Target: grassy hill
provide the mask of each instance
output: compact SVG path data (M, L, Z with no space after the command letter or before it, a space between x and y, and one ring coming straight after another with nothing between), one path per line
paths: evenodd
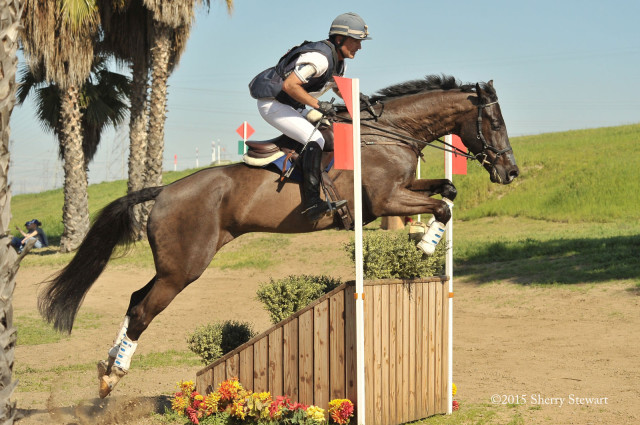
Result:
M469 174L453 178L459 193L456 203L456 219L470 219L492 216L526 217L530 218L566 222L605 222L635 220L639 217L638 208L640 204L640 155L635 154L635 149L640 143L640 124L626 126L574 131L513 138L511 142L521 174L511 185L504 186L491 183L486 171L473 162L468 164ZM422 176L443 176L443 160L441 151L425 149L428 160Z

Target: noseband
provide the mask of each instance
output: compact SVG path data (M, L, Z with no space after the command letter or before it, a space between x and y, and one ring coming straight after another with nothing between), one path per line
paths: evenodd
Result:
M493 168L500 156L512 150L512 148L510 147L500 150L499 150L493 146L489 145L484 136L482 130L482 110L487 107L498 103L498 101L494 101L486 104L479 104L478 107L477 130L477 139L481 141L482 145L482 151L474 156L474 157L481 165L488 164ZM492 162L488 161L488 151L493 152L495 156Z

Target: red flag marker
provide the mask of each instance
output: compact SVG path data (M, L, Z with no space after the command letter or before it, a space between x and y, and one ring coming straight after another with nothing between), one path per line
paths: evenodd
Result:
M334 135L334 166L336 169L347 170L354 170L353 139L353 125L346 123L333 123Z
M351 116L353 116L352 105L352 80L348 78L333 76L336 83L347 108Z
M459 151L455 151L452 155L452 174L457 175L467 175L467 158L455 152ZM456 135L452 135L452 145L457 148L464 152L468 152L466 147L461 140L459 136Z

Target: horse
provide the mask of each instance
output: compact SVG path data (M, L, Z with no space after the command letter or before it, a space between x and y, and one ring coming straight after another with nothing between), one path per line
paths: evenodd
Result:
M110 203L98 215L73 258L63 269L44 284L37 299L40 314L59 331L70 333L76 316L84 297L106 266L116 246L135 243L134 205L154 200L147 224L148 241L153 254L156 274L146 285L131 294L129 305L107 360L98 362L99 396L106 397L129 369L131 357L143 332L183 289L200 277L220 249L240 235L251 232L294 233L313 232L338 226L333 217L325 217L312 224L301 213L301 191L298 182L279 183L280 176L271 170L238 163L201 170L166 186L145 188L128 194ZM416 179L417 161L426 145L447 134L457 134L472 155L488 172L492 183L510 184L519 174L493 83L463 84L453 77L442 75L400 83L379 91L370 98L370 120L361 135L363 221L367 222L382 216L406 216L431 213L439 222L446 223L452 215L445 199L454 200L458 193L449 179ZM331 170L329 175L351 212L354 204L353 171ZM432 198L440 194L443 199Z

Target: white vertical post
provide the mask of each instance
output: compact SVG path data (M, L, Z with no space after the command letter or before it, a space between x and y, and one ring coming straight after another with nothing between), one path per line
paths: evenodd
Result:
M417 164L416 174L418 179L420 179L421 175L421 159L422 158L418 157ZM417 221L420 222L421 220L421 214L418 214L417 217Z
M356 299L355 303L356 323L356 371L357 393L357 425L364 425L366 409L365 402L365 373L364 338L364 300L363 277L363 247L362 194L361 161L360 128L359 80L355 77L352 81L352 97L353 147L354 169L354 213L356 282L355 287Z
M199 168L199 149L200 148L196 147L196 168Z
M243 124L243 153L245 153L246 155L247 147L246 143L247 139L247 121L244 121Z
M452 400L453 402L452 389L453 361L453 300L452 296L453 292L453 210L451 210L452 216L446 226L446 242L447 244L445 273L449 277L448 306L448 354L448 361L447 396L447 414L452 414ZM445 178L452 181L452 171L453 155L449 148L445 153ZM451 134L444 137L446 143L452 146L453 142Z
M211 160L211 164L215 163L215 141L212 141L211 143L212 149Z

